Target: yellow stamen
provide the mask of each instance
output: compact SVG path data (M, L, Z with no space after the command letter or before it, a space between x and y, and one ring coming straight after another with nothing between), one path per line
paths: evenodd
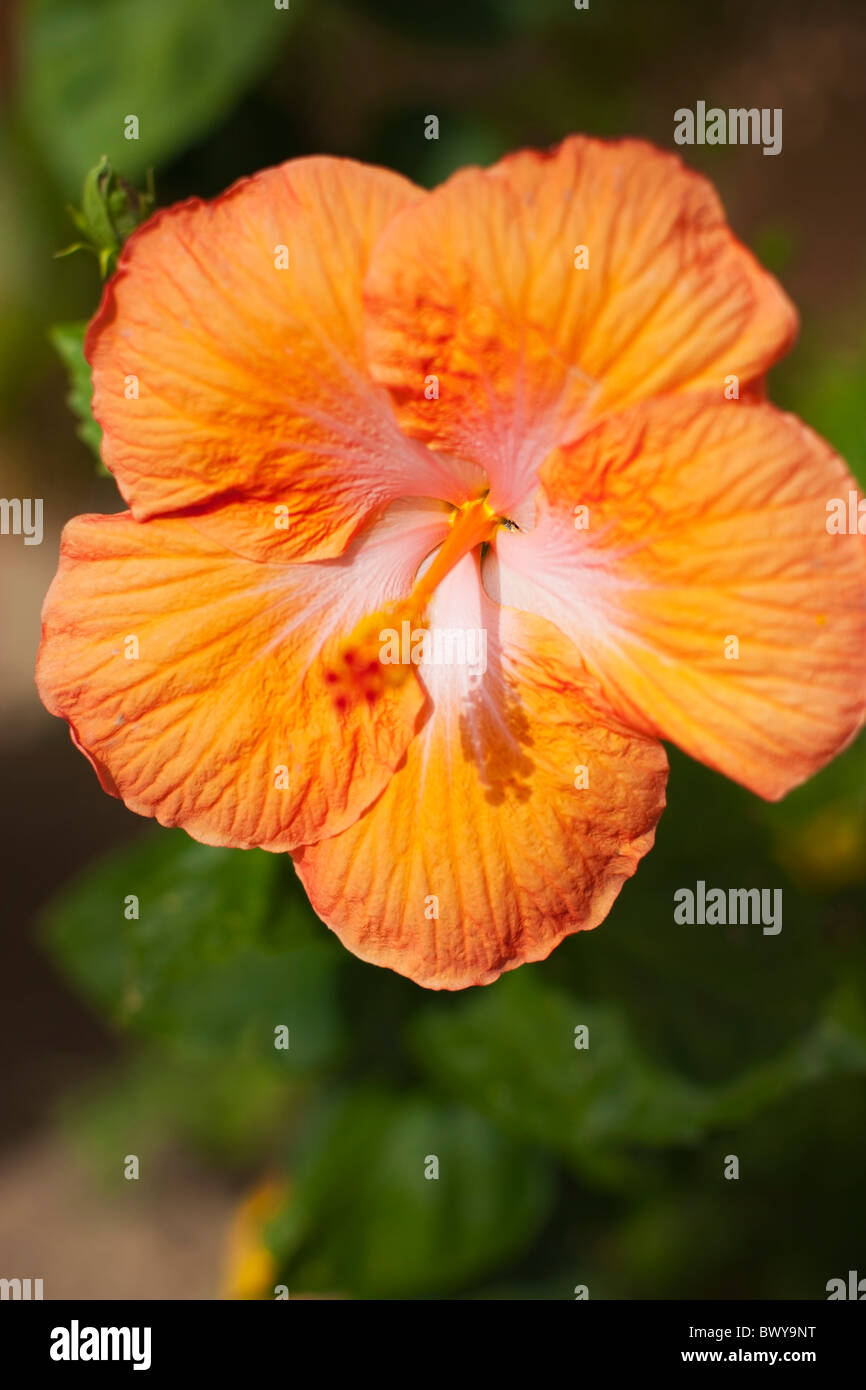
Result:
M465 555L492 535L499 524L499 518L484 498L478 498L462 507L452 515L450 533L439 550L432 564L421 579L417 581L409 597L417 602L419 612L423 610L438 585Z
M381 660L383 629L398 629L405 620L413 627L418 624L436 588L464 556L488 539L502 522L483 497L462 505L452 514L450 531L424 575L418 579L409 595L364 618L342 643L325 673L325 680L332 687L335 705L340 712L347 708L351 696L361 696L372 703L385 688L401 685L409 676L409 666L397 663L390 664Z

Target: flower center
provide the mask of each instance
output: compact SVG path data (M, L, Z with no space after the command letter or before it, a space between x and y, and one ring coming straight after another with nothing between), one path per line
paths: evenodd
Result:
M503 521L489 505L485 496L464 504L453 512L450 521L451 529L429 568L417 582L408 598L398 602L413 605L417 611L415 615L419 616L439 584L463 557L477 546L487 541Z
M426 571L416 581L409 595L362 619L340 646L335 658L325 672L325 680L333 688L334 702L338 710L347 709L350 698L360 696L372 703L384 688L402 684L408 678L410 666L397 663L383 663L381 659L384 630L392 630L407 620L413 628L423 618L425 610L437 587L465 555L486 542L505 521L489 505L485 496L464 504L452 513L449 533Z

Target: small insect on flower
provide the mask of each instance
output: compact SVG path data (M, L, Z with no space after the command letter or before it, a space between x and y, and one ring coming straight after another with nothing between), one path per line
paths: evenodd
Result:
M860 537L828 534L825 503L854 485L842 461L806 427L764 400L764 374L794 340L797 318L782 290L730 233L714 189L675 158L644 143L572 137L550 153L521 152L486 170L467 168L428 194L394 174L341 159L301 159L243 180L210 204L193 200L158 213L129 238L86 339L105 459L130 509L119 515L77 517L65 528L58 574L46 599L37 684L48 710L64 718L107 789L134 810L210 844L290 852L316 912L357 955L433 988L461 989L548 954L567 934L598 926L651 843L664 802L667 740L768 799L778 798L838 753L863 723L866 686L866 552ZM456 662L383 664L381 633L408 630L486 633L484 673Z

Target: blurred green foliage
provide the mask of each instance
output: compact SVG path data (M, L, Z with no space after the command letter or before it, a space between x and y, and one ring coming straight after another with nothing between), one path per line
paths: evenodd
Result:
M104 154L130 178L142 176L148 167L176 154L219 121L283 39L293 14L276 10L272 3L250 4L242 0L147 0L37 0L28 7L20 51L20 110L27 131L45 155L67 193L77 192L82 175L82 153L89 164ZM138 119L138 132L130 138L124 126L130 114Z
M287 858L210 849L160 830L85 873L47 913L46 944L66 978L128 1042L113 1072L70 1103L70 1124L108 1180L128 1147L155 1160L180 1140L236 1179L284 1173L288 1196L262 1233L291 1291L384 1297L568 1298L585 1282L592 1297L823 1297L825 1281L862 1260L866 1232L861 1187L866 1160L866 948L862 934L866 862L866 740L778 806L768 806L677 754L657 843L599 930L567 940L548 960L461 996L435 995L350 957L312 915ZM102 154L131 180L154 167L160 202L217 192L241 174L292 155L323 151L383 162L428 185L467 161L488 161L516 145L550 143L572 129L638 133L669 145L673 106L711 91L716 52L733 60L756 15L704 8L694 34L678 0L595 5L577 17L569 0L445 0L433 8L384 0L332 3L292 0L289 12L233 0L35 0L23 7L14 93L0 124L0 293L6 310L0 337L0 405L18 412L44 370L47 329L71 376L70 404L85 444L99 451L81 337L100 290L92 267L50 259L69 236L63 206ZM772 374L771 395L833 441L866 486L866 346L858 307L866 301L866 264L836 304L802 272L815 208L808 188L778 217L752 174L754 247L777 274L802 278L812 302L798 351ZM685 927L673 923L673 891L696 882L784 888L784 928L776 938L755 928ZM711 167L727 200L741 213L737 166L725 150ZM423 141L425 112L440 114L442 139ZM722 1177L727 1154L740 1156L740 1181ZM124 138L127 115L139 117L139 140ZM276 1026L289 1027L290 1048L274 1048ZM589 1028L589 1049L574 1048L574 1028ZM430 1154L439 1157L439 1180L423 1176ZM139 898L139 917L124 915L129 894Z
M216 851L191 841L182 831L166 831L112 857L101 869L90 869L77 885L70 886L53 918L52 947L69 974L107 1016L139 1035L171 1038L172 1049L183 1061L246 1057L291 1070L322 1066L339 1055L342 1037L333 976L336 944L320 930L303 894L282 882L278 858L258 850L240 854ZM294 1040L284 1062L274 1047L274 1026L290 1022Z
M388 1298L451 1294L524 1249L550 1210L554 1177L543 1156L516 1144L471 1109L442 1104L412 1091L390 1092L361 1085L313 1117L293 1164L289 1199L267 1232L267 1241L291 1287L302 1290L351 1292L359 1297ZM423 1173L433 1160L439 1165L434 1178Z
M588 1282L593 1296L675 1296L676 1292L731 1293L819 1297L823 1286L793 1228L744 1261L745 1213L762 1212L778 1185L807 1193L809 1206L824 1203L813 1146L802 1147L802 1124L835 1093L843 1098L825 1160L846 1172L862 1147L862 1078L866 1073L866 947L846 922L861 886L816 895L794 886L774 858L774 838L760 827L773 813L724 780L675 754L669 805L656 844L601 929L566 941L549 960L457 997L433 994L348 956L313 916L287 858L210 849L175 831L156 831L84 875L50 911L47 931L56 960L100 1011L143 1044L119 1076L79 1108L74 1127L104 1168L131 1131L150 1153L175 1137L240 1172L254 1159L287 1175L289 1197L264 1234L284 1281L294 1290L380 1297L491 1293L495 1297L570 1297L574 1283ZM673 892L701 878L726 884L782 885L785 922L777 938L750 927L683 927L673 923ZM851 1215L820 1226L827 1259L847 1268ZM693 1284L694 1219L716 1246L698 1261L705 1284ZM740 1157L740 1182L723 1180L724 1158ZM482 1282L504 1267L518 1282L499 1288ZM290 1028L289 1051L274 1048L274 1027ZM439 1181L423 1176L429 1155L439 1157ZM124 904L134 891L140 916L127 921ZM821 806L820 779L800 794ZM846 756L863 771L864 743ZM588 1028L588 1047L575 1047L575 1029ZM779 1287L778 1244L789 1261Z

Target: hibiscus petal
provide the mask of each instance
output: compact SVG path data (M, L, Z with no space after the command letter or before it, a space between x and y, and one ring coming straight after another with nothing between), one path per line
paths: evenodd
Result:
M550 153L521 152L486 170L468 169L394 217L374 249L365 285L368 348L372 373L391 390L403 425L415 438L484 466L492 478L491 504L507 514L532 485L535 471L551 448L577 436L591 415L660 393L715 387L722 396L725 376L736 373L743 385L761 374L791 345L797 316L781 290L731 234L712 186L672 156L635 139L609 142L574 136ZM433 374L438 378L439 399L425 399L423 384ZM579 246L588 248L588 268L575 268Z
M307 560L339 554L368 517L399 496L462 497L472 471L437 457L400 434L388 396L368 378L362 355L361 282L371 247L393 213L422 195L397 175L344 160L315 158L298 160L243 180L209 205L194 199L158 214L129 240L87 336L86 351L93 370L95 415L105 431L103 454L136 520L187 510L190 522L238 553L255 558Z
M485 572L487 587L500 601L543 614L572 639L619 716L636 727L665 739L769 799L776 799L820 768L847 743L862 723L866 693L866 550L860 536L827 534L827 503L855 488L844 463L802 423L767 404L728 403L692 397L647 403L605 421L579 442L553 454L542 473L545 487L535 528L527 534L499 532Z
M474 681L464 666L419 667L434 709L407 751L406 760L375 804L348 831L295 852L295 864L317 912L356 955L404 974L425 987L454 989L491 982L503 971L546 956L567 934L597 926L651 844L663 803L667 763L660 744L626 732L593 705L593 689L568 642L545 621L493 606L480 591L476 559L468 555L438 589L429 614L430 631L487 631L487 673Z
M388 687L374 700L336 701L326 676L334 649L365 612L406 591L421 560L447 533L447 509L397 506L339 560L307 565L255 563L234 555L178 518L137 523L128 515L77 517L64 530L59 571L46 598L37 682L45 706L69 722L74 740L94 764L105 789L121 797L132 810L186 830L204 843L280 850L346 827L379 794L412 736L426 697L413 672L401 685Z

